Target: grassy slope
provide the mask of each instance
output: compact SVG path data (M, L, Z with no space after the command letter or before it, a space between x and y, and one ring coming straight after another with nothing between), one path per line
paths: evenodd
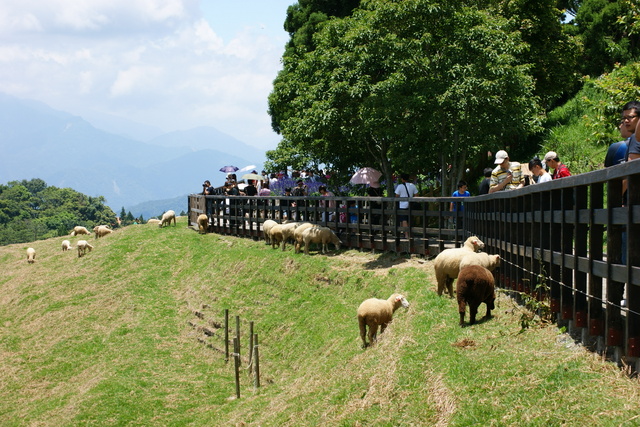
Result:
M617 425L636 416L640 401L637 382L625 378L618 369L567 341L553 328L535 329L519 334L519 309L506 298L501 297L493 320L463 329L458 327L455 301L435 296L430 262L351 251L329 256L283 253L258 242L210 234L202 236L187 228L184 219L175 227L132 226L94 242L95 250L83 258L60 251L60 238L32 243L38 252L36 265L26 264L25 245L0 246L0 408L0 425L237 425L515 425ZM222 329L210 338L189 324L204 326L222 322L224 308L241 318L244 357L247 345L248 322L252 320L260 337L262 388L256 392L243 362L242 399L235 400L232 363L224 363ZM396 290L404 293L412 304L408 311L400 310L377 346L364 351L360 347L355 310L361 301L372 296L384 298Z

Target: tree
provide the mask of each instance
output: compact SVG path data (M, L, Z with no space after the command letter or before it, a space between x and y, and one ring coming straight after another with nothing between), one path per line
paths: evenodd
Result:
M270 102L270 112L286 110L286 114L279 116L278 127L284 137L281 145L267 156L306 156L317 159L341 171L358 166L373 166L382 169L389 187L393 172L446 169L446 164L453 164L452 182L462 176L467 158L487 149L495 149L517 144L521 137L536 129L539 110L528 66L519 63L517 57L526 48L517 32L511 30L507 20L486 11L464 6L464 2L437 3L427 0L386 1L369 0L350 17L328 21L314 37L315 49L303 55L287 74L287 78L275 82ZM280 108L283 102L289 103L285 109Z

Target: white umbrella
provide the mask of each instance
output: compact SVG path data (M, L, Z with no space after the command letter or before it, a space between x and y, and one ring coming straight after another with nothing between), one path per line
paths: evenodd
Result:
M256 169L256 165L248 165L238 170L237 172L242 172Z
M382 173L370 167L364 167L359 170L354 174L350 180L350 183L357 184L369 184L378 182L382 174Z
M266 178L263 176L258 174L250 173L242 176L241 179L246 180L263 180Z

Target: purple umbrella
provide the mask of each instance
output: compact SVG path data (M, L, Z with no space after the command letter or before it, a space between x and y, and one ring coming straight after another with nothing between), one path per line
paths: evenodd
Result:
M236 172L239 168L229 165L231 166L225 166L221 168L220 169L221 172L226 173L231 173Z

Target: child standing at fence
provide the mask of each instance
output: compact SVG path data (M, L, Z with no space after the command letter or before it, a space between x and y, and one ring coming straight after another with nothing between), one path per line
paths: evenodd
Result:
M467 189L469 188L465 180L460 180L457 185L457 191L453 192L452 197L471 197L470 193ZM455 212L462 212L464 209L464 205L462 201L458 202L451 202L450 207L450 211ZM460 218L458 225L461 229L462 225L462 218ZM453 218L455 224L458 219L455 215Z

